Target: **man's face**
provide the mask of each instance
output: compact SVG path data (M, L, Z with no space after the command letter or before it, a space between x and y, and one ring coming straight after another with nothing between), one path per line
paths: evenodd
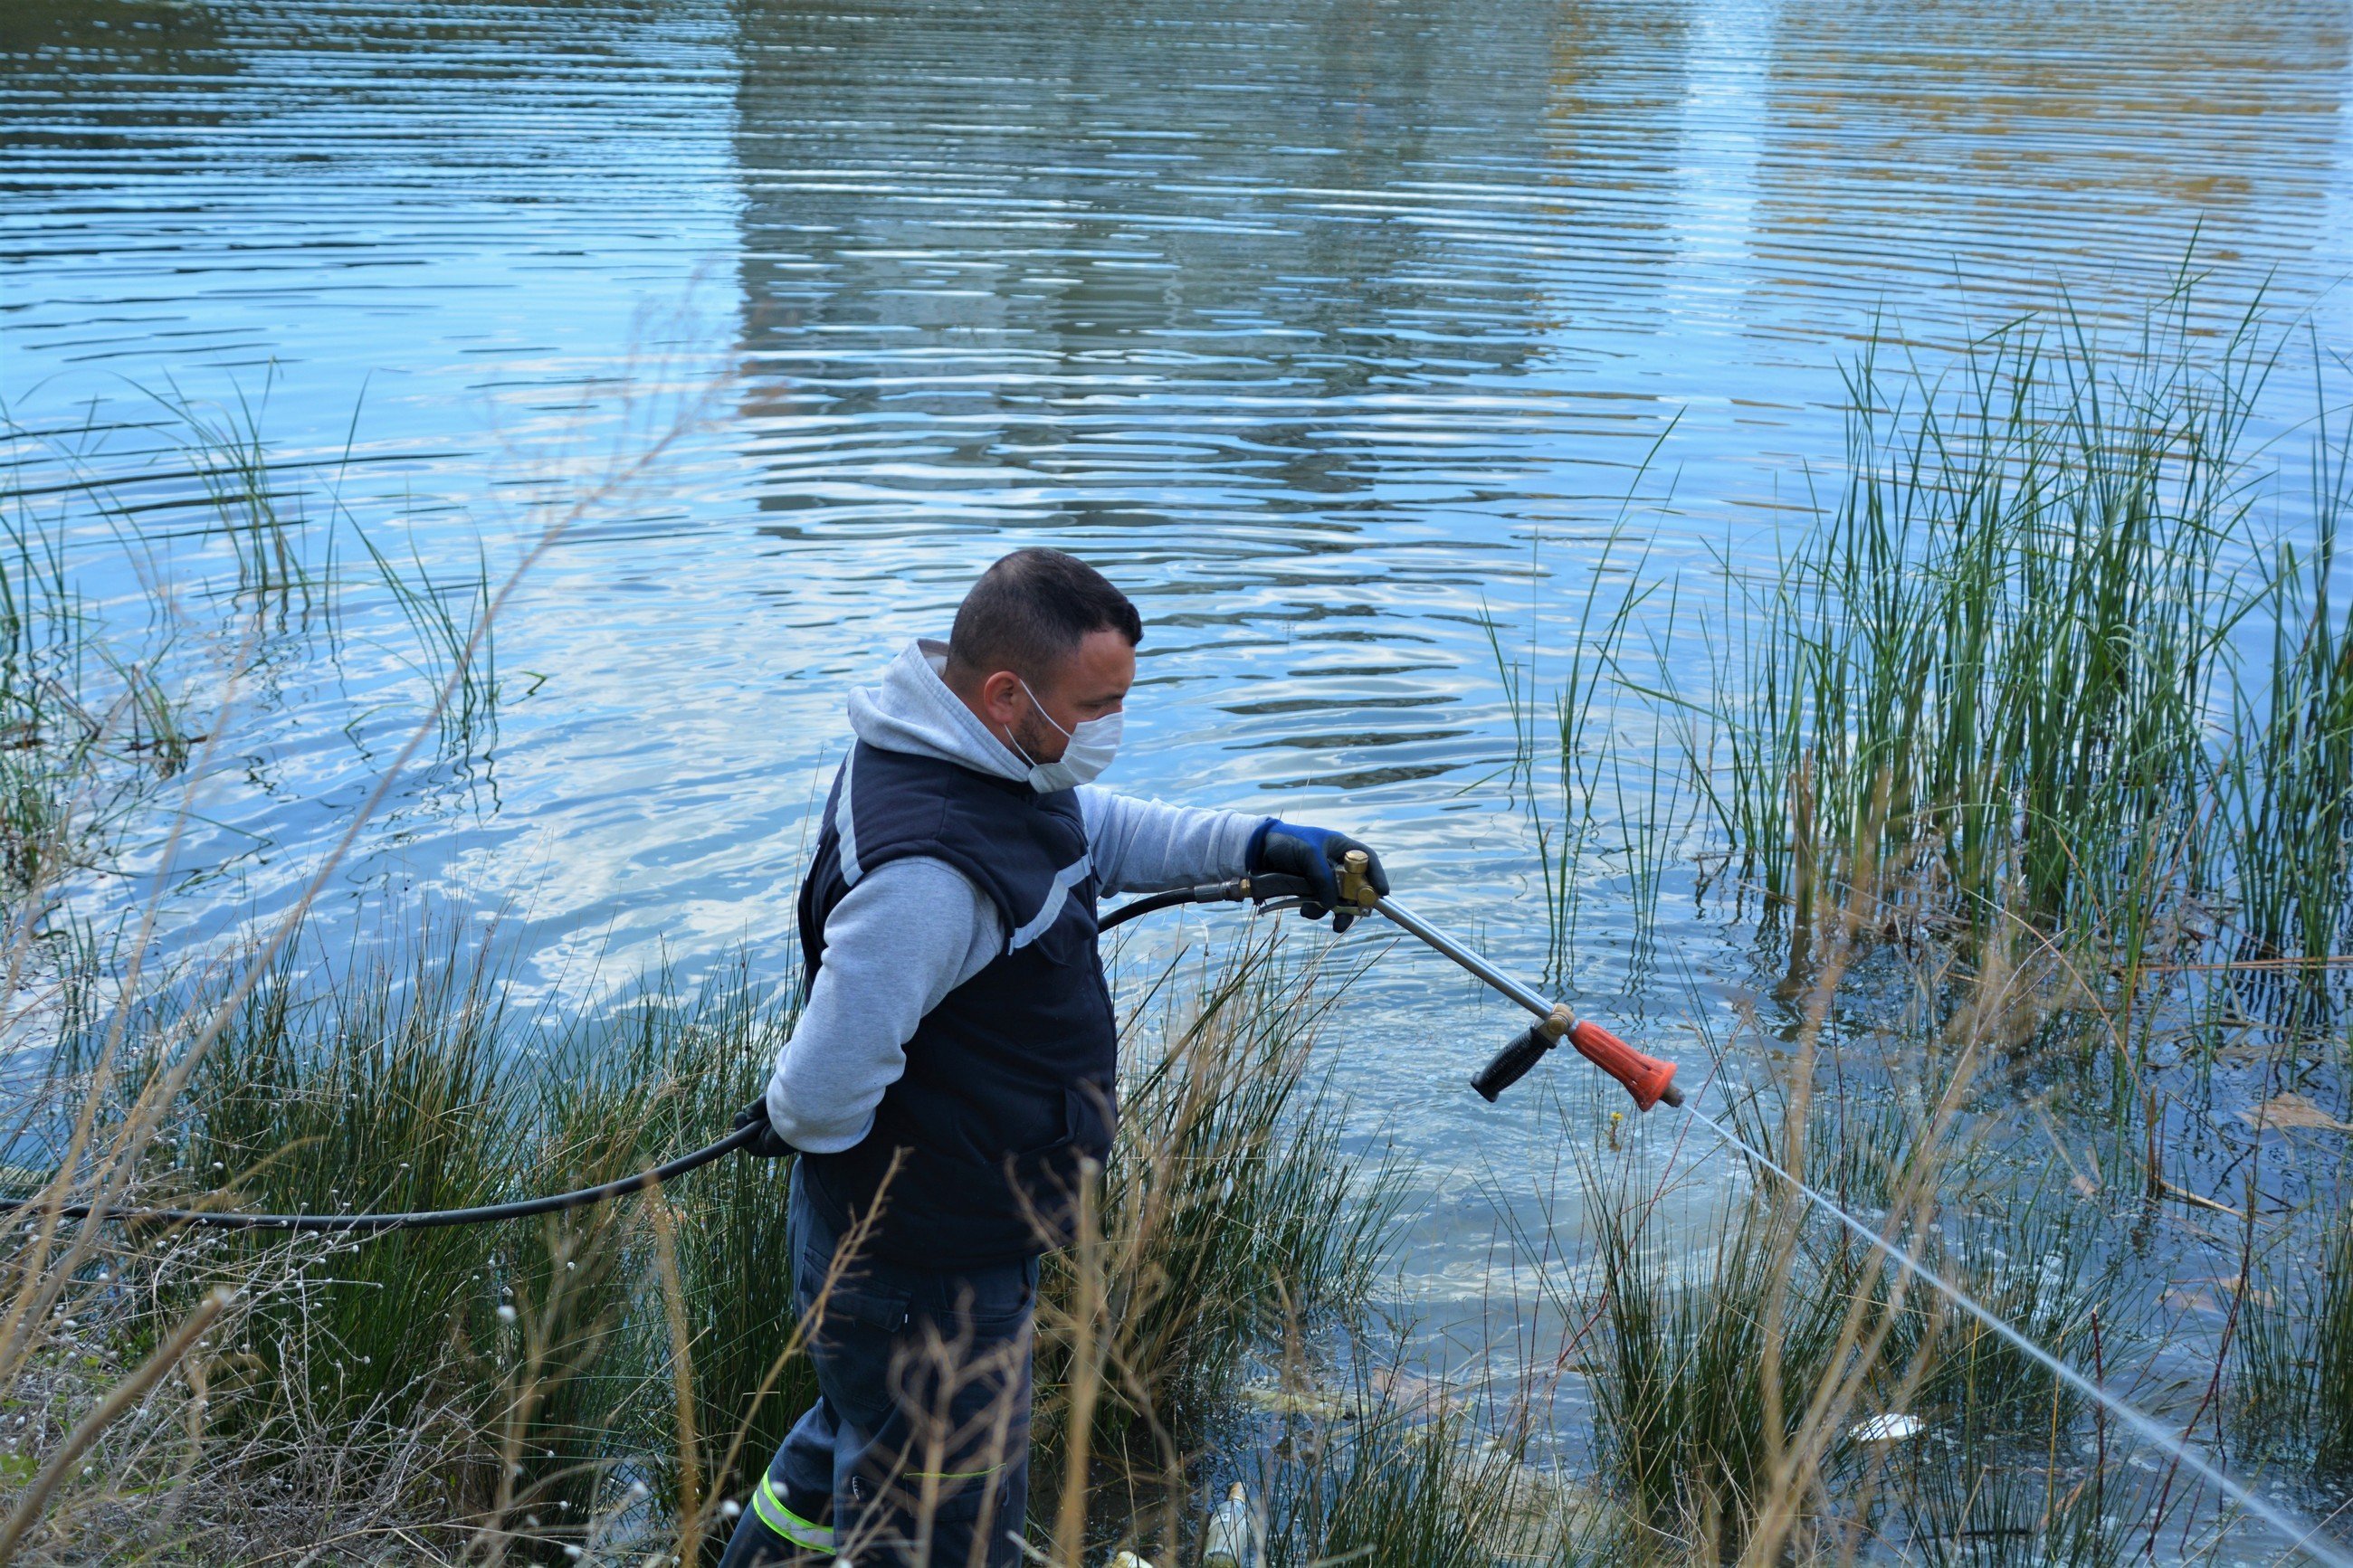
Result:
M1068 746L1068 734L1082 722L1120 711L1136 672L1135 650L1118 631L1104 629L1092 632L1042 680L1030 680L1029 694L1023 694L1016 683L1010 695L1016 711L1009 726L1019 749L1036 763L1060 761Z

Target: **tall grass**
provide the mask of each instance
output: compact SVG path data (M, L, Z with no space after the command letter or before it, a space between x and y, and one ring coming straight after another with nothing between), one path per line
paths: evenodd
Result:
M489 942L430 931L338 971L310 948L292 949L243 1003L194 1076L173 1140L179 1160L157 1189L196 1188L248 1207L337 1211L459 1206L608 1180L710 1137L764 1070L791 1016L737 983L684 994L659 983L606 1012L555 1016L511 1005L509 982ZM232 1431L297 1422L269 1451L288 1455L325 1439L366 1454L397 1451L394 1435L440 1428L435 1474L406 1477L455 1518L512 1519L523 1533L562 1540L586 1527L616 1466L633 1463L676 1493L677 1403L650 1394L675 1350L647 1287L655 1252L641 1209L618 1204L511 1225L431 1229L329 1243L250 1235L213 1244L206 1266L179 1271L179 1293L201 1292L224 1267L241 1279L277 1278L242 1313L240 1359L216 1395L213 1418ZM677 1251L701 1442L726 1442L752 1418L763 1435L776 1426L749 1397L792 1327L791 1303L763 1273L786 1238L776 1172L744 1162L678 1199L687 1240ZM153 1026L203 1009L202 995L158 998ZM684 1467L708 1479L723 1468L700 1452Z
M2249 1280L2244 1308L2248 1326L2238 1345L2236 1433L2249 1453L2306 1467L2336 1486L2353 1477L2353 1219L2340 1211L2332 1216L2305 1215L2284 1234L2261 1271Z
M1817 1217L1786 1184L1759 1166L1723 1189L1680 1170L1683 1130L1671 1125L1591 1158L1586 1185L1590 1280L1567 1345L1593 1397L1594 1451L1620 1514L1627 1559L1675 1563L1850 1562L1877 1542L1942 1552L1957 1543L1903 1540L1976 1507L1980 1480L2000 1489L2026 1467L2053 1485L2052 1519L2088 1471L2077 1450L2107 1430L2042 1366L1958 1312L1915 1270ZM1898 1255L1959 1285L2036 1343L2098 1374L2133 1351L2138 1315L2114 1252L2119 1237L2079 1190L2012 1164L1975 1108L2004 1094L2017 1009L2032 1009L2033 973L2011 956L2020 942L1989 942L1967 978L1913 993L1908 1011L1849 1003L1872 994L1877 900L1851 890L1822 919L1826 933L1789 1025L1765 1035L1741 1059L1778 1066L1753 1085L1723 1090L1738 1135L1877 1229ZM2123 1552L2126 1527L2104 1515L2085 1540L2102 1552Z
M1650 550L1630 541L1623 508L1578 592L1574 626L1554 630L1535 620L1524 654L1506 648L1502 622L1491 613L1482 620L1503 685L1514 740L1509 783L1534 839L1548 934L1547 973L1564 976L1574 963L1583 910L1603 882L1623 884L1613 907L1626 918L1636 984L1648 967L1663 877L1694 816L1670 722L1651 721L1636 729L1607 699L1630 655L1628 644L1646 629L1643 611L1659 588L1640 581ZM1535 685L1549 654L1560 676L1546 714ZM1663 595L1666 636L1677 626L1677 597L1671 585Z
M1338 1379L1339 1397L1327 1404L1301 1403L1288 1413L1259 1477L1265 1542L1262 1561L1273 1568L1355 1561L1404 1568L1484 1568L1500 1564L1559 1565L1611 1561L1588 1503L1559 1478L1528 1464L1526 1425L1506 1418L1498 1431L1472 1391L1454 1391L1440 1382L1415 1398L1395 1391L1416 1381L1395 1366L1374 1367L1361 1351Z
M2186 295L2151 318L2140 342L2112 355L2073 320L2004 328L1947 364L1888 370L1874 349L1850 370L1848 473L1831 514L1748 594L1754 634L1725 647L1706 706L1720 728L1718 747L1691 759L1727 848L1773 904L1795 906L1845 888L1900 889L1974 925L2011 906L2049 925L2100 926L2145 902L2117 896L2191 851L2208 756L2204 725L2232 626L2247 606L2226 559L2254 497L2242 437L2269 359L2253 317L2211 349L2193 332Z
M1099 1437L1126 1436L1136 1423L1198 1435L1231 1393L1229 1384L1252 1348L1274 1342L1296 1317L1361 1301L1371 1285L1399 1198L1398 1168L1343 1148L1344 1100L1308 1067L1316 1042L1345 1008L1347 980L1328 981L1286 952L1271 929L1218 959L1162 1020L1160 1048L1134 1068L1121 1096L1121 1141L1106 1170L1102 1226L1116 1279L1111 1308L1112 1404L1097 1415ZM1050 1256L1040 1289L1051 1303L1070 1297L1069 1256ZM1060 1381L1065 1342L1050 1334L1041 1351L1041 1375L1050 1390Z
M196 1071L174 1142L183 1158L170 1184L192 1194L219 1191L222 1202L279 1212L323 1205L330 1212L470 1205L495 1200L525 1152L517 1088L501 1058L511 1032L488 955L453 951L427 937L413 963L375 962L324 994L303 973L317 955L294 949L250 994ZM252 1308L238 1378L266 1394L293 1379L307 1382L303 1408L401 1426L418 1425L455 1404L469 1418L483 1415L480 1380L446 1352L452 1342L487 1342L503 1284L491 1266L501 1237L479 1227L448 1227L338 1245L293 1244L311 1259L293 1266L289 1289ZM285 1244L255 1236L216 1243L241 1267ZM227 1401L222 1413L272 1419L271 1405ZM192 1296L211 1285L201 1271L178 1282Z
M2337 579L2353 433L2323 391L2301 469L2260 435L2280 342L2257 311L2216 327L2182 285L2131 338L2101 337L2067 314L2016 321L1943 356L1900 356L1882 337L1849 369L1848 460L1812 522L1759 568L1726 553L1723 633L1682 613L1676 584L1627 581L1576 630L1581 657L1558 697L1562 776L1604 732L1639 772L1642 736L1673 735L1706 808L1699 885L1723 865L1787 952L1746 1073L1801 1106L1821 1096L1838 1111L1805 1145L1779 1142L1818 1184L1919 1247L2005 1318L2060 1356L2085 1364L2135 1352L2136 1301L2213 1299L2195 1334L2209 1363L2169 1413L2333 1486L2341 1484L2327 1410L2344 1261L2329 1225L2297 1219L2300 1272L2216 1289L2201 1246L2146 1255L2174 1206L2230 1218L2231 1251L2293 1205L2343 1202L2333 1142L2267 1165L2240 1135L2231 1100L2295 1083L2298 1128L2331 1128L2342 1110L2348 921L2353 921L2353 626ZM2043 1373L1926 1300L1869 1305L1886 1289L1815 1242L1771 1234L1772 1210L1734 1205L1696 1257L1677 1261L1648 1251L1640 1193L1617 1193L1588 1218L1596 1240L1598 1450L1631 1504L1638 1538L1670 1555L1827 1551L1823 1521L1866 1537L1893 1527L1934 1561L2115 1561L2154 1542L2158 1518L2207 1518L2178 1493L2126 1483L2107 1426ZM1830 1412L1898 1403L1939 1435L1897 1461L1841 1442ZM1894 1488L1893 1525L1857 1511L1874 1488ZM1523 669L1502 658L1515 715L1532 707ZM2080 1096L2084 1067L2109 1068L2106 1095ZM1778 1404L1759 1367L1798 1369ZM2144 1193L2129 1242L2109 1227ZM1620 808L1630 845L1651 814ZM2229 1382L2240 1418L2217 1425ZM2069 1145L2087 1134L2094 1152L2079 1167Z
M200 532L226 543L235 563L235 595L259 611L284 616L297 606L309 611L332 591L333 542L332 531L311 528L307 509L312 500L294 475L285 471L272 454L264 424L275 372L273 366L257 398L236 387L225 405L193 397L173 384L147 393L164 416L164 428L202 495Z
M1599 1348L1588 1364L1602 1458L1647 1558L1686 1553L1702 1562L1737 1558L1756 1527L1756 1509L1774 1458L1795 1439L1807 1405L1803 1394L1826 1379L1839 1339L1843 1300L1839 1290L1792 1288L1798 1237L1787 1209L1763 1203L1742 1205L1698 1244L1713 1260L1688 1269L1682 1263L1692 1238L1670 1245L1644 1222L1650 1211L1640 1196L1599 1185L1593 1207L1600 1275Z
M1489 626L1517 738L1514 786L1527 791L1557 965L1577 928L1585 862L1599 847L1626 881L1623 910L1640 946L1668 858L1697 851L1700 883L1757 895L1771 923L1787 921L1794 989L1820 921L1859 894L1879 901L1872 930L1978 939L2004 920L2022 920L2137 986L2151 968L2196 957L2221 918L2233 934L2222 959L2267 963L2318 985L2353 906L2353 619L2335 611L2336 524L2348 503L2353 430L2322 401L2307 477L2278 471L2253 431L2281 341L2254 310L2215 331L2197 311L2188 274L2129 340L2101 337L2071 314L2016 321L1944 356L1904 355L1880 337L1847 369L1847 460L1815 520L1761 568L1725 553L1723 613L1694 614L1680 582L1645 580L1649 550L1613 531L1571 603L1577 614L1559 641L1555 734L1539 734L1535 677L1548 633L1517 658ZM1704 809L1707 831L1694 846L1677 825L1686 787ZM2284 501L2292 539L2265 537L2266 500Z
M2279 544L2269 584L2272 633L2263 676L2253 692L2235 691L2232 733L2238 739L2221 771L2215 813L2236 883L2237 960L2282 967L2252 973L2278 983L2263 989L2316 1001L2328 990L2325 961L2337 955L2353 910L2353 609L2332 615L2338 527L2348 503L2348 464L2353 443L2324 407L2314 432L2310 482L2315 507L2312 535L2301 549L2292 541Z
M795 1342L785 1163L736 1159L696 1174L672 1194L538 1220L339 1239L129 1234L114 1270L134 1299L94 1312L127 1347L224 1280L246 1292L221 1331L189 1363L205 1405L155 1415L195 1424L178 1482L129 1459L100 1488L203 1484L259 1500L237 1529L265 1539L280 1501L303 1495L331 1453L353 1509L450 1542L538 1552L689 1521L715 1547L719 1502L743 1499L814 1388ZM763 999L740 965L691 993L659 978L607 1005L565 1013L517 1004L502 950L484 934L429 927L349 958L291 947L235 1005L147 1163L141 1196L284 1210L454 1206L605 1180L713 1136L763 1080L794 1011ZM1335 992L1285 966L1271 935L1208 968L1128 1088L1123 1134L1106 1176L1099 1289L1090 1298L1071 1262L1050 1268L1042 1295L1041 1475L1064 1473L1055 1445L1066 1443L1155 1489L1184 1490L1247 1360L1292 1327L1361 1302L1395 1200L1395 1171L1340 1152L1340 1102L1306 1063ZM201 980L144 997L128 1029L150 1078L166 1067L180 1029L224 998ZM1086 1299L1096 1303L1104 1353L1078 1364L1069 1332ZM85 1073L105 1054L111 1014L96 1014L71 1061ZM1074 1382L1087 1379L1101 1419L1070 1420Z

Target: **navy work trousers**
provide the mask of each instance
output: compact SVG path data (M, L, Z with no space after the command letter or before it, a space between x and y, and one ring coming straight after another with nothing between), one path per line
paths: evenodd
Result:
M815 1210L797 1168L792 1177L793 1281L798 1310L817 1325L807 1342L821 1394L790 1431L742 1514L720 1568L848 1562L864 1568L1008 1568L1022 1560L1017 1544L1026 1514L1031 1392L1031 1328L1039 1267L1035 1257L975 1269L934 1270L856 1257L835 1259L839 1239Z

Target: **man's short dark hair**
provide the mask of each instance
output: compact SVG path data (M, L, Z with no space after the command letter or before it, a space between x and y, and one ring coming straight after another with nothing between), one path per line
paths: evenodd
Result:
M1005 668L1033 681L1041 679L1089 634L1107 630L1118 632L1134 647L1142 641L1142 621L1134 605L1101 574L1071 555L1051 549L1028 548L1003 556L979 578L959 606L950 636L950 661L959 673L978 679Z

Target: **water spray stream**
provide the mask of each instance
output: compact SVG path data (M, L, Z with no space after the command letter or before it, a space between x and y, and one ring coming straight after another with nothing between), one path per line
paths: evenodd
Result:
M2256 1495L2190 1447L2186 1439L2072 1367L1696 1107L1684 1106L1686 1114L1728 1146L1780 1179L1806 1200L1913 1276L1945 1296L1964 1312L2071 1388L2106 1409L2147 1441L2159 1447L2275 1531L2293 1549L2333 1568L2353 1568L2353 1559L2320 1531L2320 1526Z

